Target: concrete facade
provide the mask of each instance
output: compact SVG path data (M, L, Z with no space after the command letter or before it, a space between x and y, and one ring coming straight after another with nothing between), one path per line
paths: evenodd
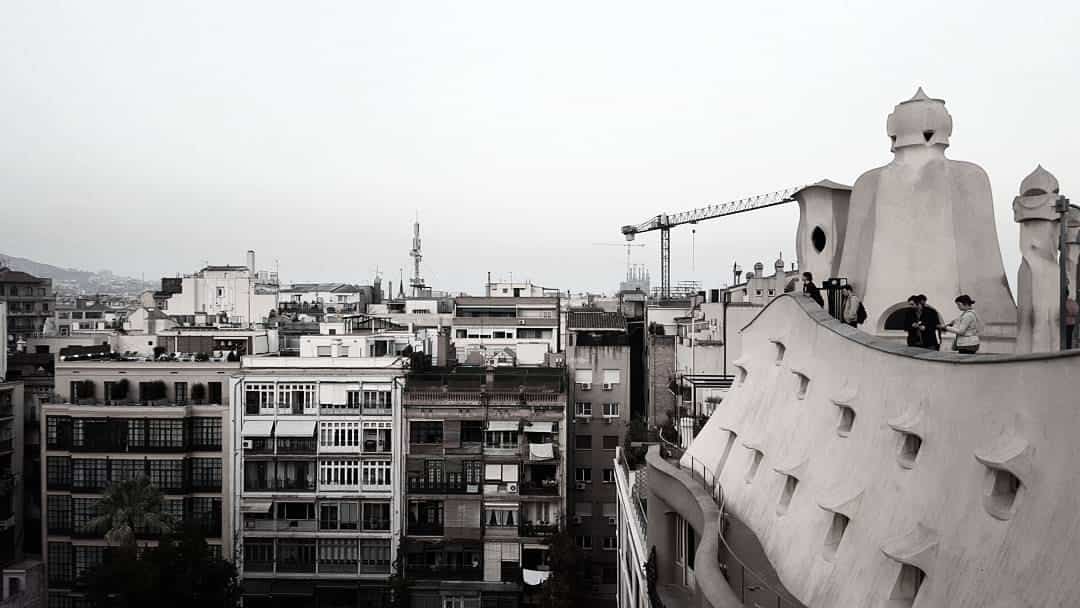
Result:
M19 340L41 333L46 322L54 318L56 301L51 279L36 277L25 272L15 271L5 267L0 267L0 302L6 302L7 329L3 336L7 347L13 350Z
M247 356L232 386L232 437L237 450L233 463L235 507L231 514L238 537L235 558L243 578L245 607L298 606L317 608L385 605L386 579L397 556L402 513L399 497L403 496L401 419L402 359L393 356L323 357Z
M619 313L571 309L568 316L569 341L566 360L569 377L572 381L571 396L573 423L571 428L572 454L570 468L573 472L574 490L569 496L572 531L592 564L591 581L595 589L594 598L610 606L615 603L617 591L617 562L618 510L613 461L618 447L622 445L630 420L630 341L625 318Z
M104 531L87 528L87 522L96 515L96 503L112 482L146 476L165 493L164 510L178 520L200 526L210 545L227 557L232 554L232 501L228 460L233 448L229 428L229 382L240 363L103 361L57 362L55 397L43 405L39 431L44 439L40 473L45 525L41 532L48 577L50 603L65 604L83 596L78 581L79 574L103 560L106 549ZM139 531L140 542L153 543L160 531Z
M459 363L478 364L491 364L503 366L544 366L548 354L560 352L560 338L561 324L558 297L460 297L455 299L455 312L453 317L451 338L456 348Z

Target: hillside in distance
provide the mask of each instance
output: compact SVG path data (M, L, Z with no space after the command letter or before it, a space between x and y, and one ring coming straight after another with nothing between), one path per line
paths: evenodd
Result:
M64 268L16 256L0 253L0 266L4 266L39 277L52 279L54 288L59 295L96 294L136 295L146 290L158 289L154 282L146 282L135 278L119 276L106 269L95 272L69 268Z

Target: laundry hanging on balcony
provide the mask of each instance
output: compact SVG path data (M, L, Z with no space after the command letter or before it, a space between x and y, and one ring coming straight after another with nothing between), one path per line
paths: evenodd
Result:
M529 443L529 460L532 461L549 460L554 458L554 451L552 443Z
M522 569L523 581L526 585L534 586L542 584L552 573L549 571L542 571L526 569Z

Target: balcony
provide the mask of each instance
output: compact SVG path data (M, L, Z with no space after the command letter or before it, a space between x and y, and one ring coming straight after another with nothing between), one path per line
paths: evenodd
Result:
M308 520L284 519L276 520L276 528L278 531L291 532L315 532L318 528L317 521L313 519Z
M274 453L274 447L272 439L267 438L243 439L244 451L244 455L258 455L263 454L270 455Z
M541 410L561 410L566 404L566 395L562 392L498 390L500 391L470 390L412 389L408 389L405 394L405 405L459 406L498 405L502 406L525 407Z
M415 536L442 536L444 533L444 526L442 522L410 522L408 525L408 534Z
M317 448L317 441L313 438L277 438L277 450L278 454L298 454L315 455Z
M558 524L544 524L524 523L518 526L518 534L522 537L548 537L558 532L559 528Z
M408 480L408 490L410 493L425 494L480 494L481 484L467 484L454 482L438 481L430 481L426 479L419 479L413 478Z
M546 479L535 481L522 481L519 485L519 494L525 496L555 496L559 495L559 484L557 479Z
M243 570L246 572L274 572L274 561L260 561L244 560L243 565Z
M475 566L442 566L410 565L406 567L406 575L419 579L454 580L475 581L482 580L483 574L483 569L479 564Z

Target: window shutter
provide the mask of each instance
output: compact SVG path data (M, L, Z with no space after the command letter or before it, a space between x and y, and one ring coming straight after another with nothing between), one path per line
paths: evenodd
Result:
M620 381L620 370L616 369L605 369L603 372L603 384L618 384Z
M457 420L447 420L443 422L443 441L444 447L451 448L456 448L460 447L460 437L461 423Z
M575 370L575 383L580 384L591 384L593 381L593 371L590 369L586 369L582 370Z
M518 482L518 469L517 465L510 464L508 465L502 465L502 477L503 481L508 482Z

